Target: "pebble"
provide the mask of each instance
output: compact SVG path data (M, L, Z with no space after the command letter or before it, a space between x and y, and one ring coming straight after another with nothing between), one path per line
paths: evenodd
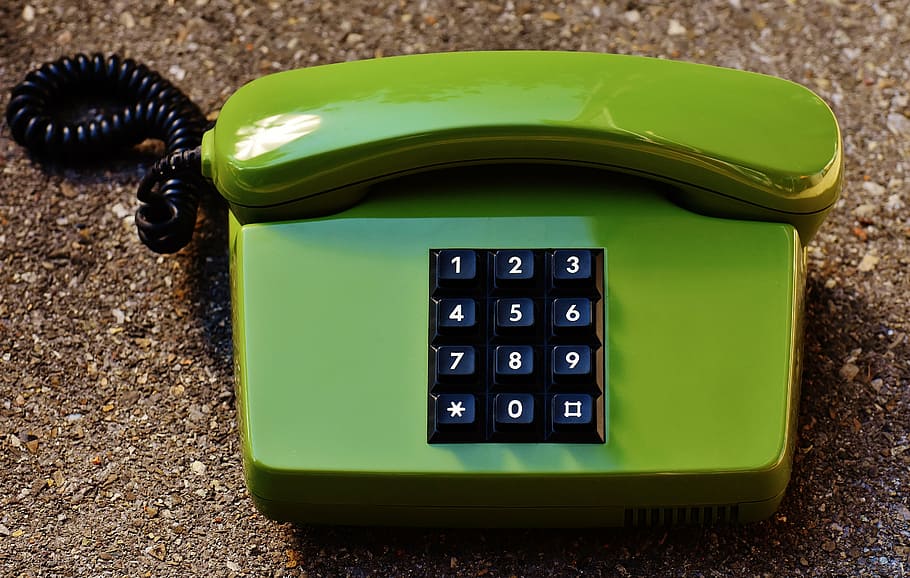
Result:
M205 474L206 466L202 462L197 460L192 462L190 466L193 473L197 475L201 475Z
M27 4L24 7L21 14L23 20L27 22L33 21L35 17L35 10L33 6Z
M668 27L667 34L671 36L678 36L686 34L687 30L680 22L674 19L671 19Z
M875 255L870 253L865 255L858 266L858 270L861 272L868 272L873 270L880 261L879 257Z
M624 13L625 20L631 24L636 24L640 22L641 16L639 10L629 10Z
M886 126L891 132L898 136L910 138L910 119L899 113L889 113L886 120Z
M848 381L852 381L859 373L860 370L859 367L852 363L846 363L841 367L840 372L841 376Z

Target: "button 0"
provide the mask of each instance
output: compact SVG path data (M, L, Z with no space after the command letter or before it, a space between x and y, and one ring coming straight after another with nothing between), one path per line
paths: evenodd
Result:
M584 330L592 328L592 303L590 299L580 298L560 298L553 301L553 324L554 332Z
M554 284L559 285L567 285L588 284L593 281L592 256L590 251L586 250L558 250L553 252L552 272Z
M453 284L460 284L473 281L477 276L477 257L475 251L469 250L443 250L438 253L436 265L438 282L443 285Z
M508 284L532 281L534 277L535 271L534 253L530 250L501 250L494 253L494 269L497 285Z
M533 394L497 394L494 399L494 421L497 428L503 427L507 428L514 427L528 426L533 424L535 411Z

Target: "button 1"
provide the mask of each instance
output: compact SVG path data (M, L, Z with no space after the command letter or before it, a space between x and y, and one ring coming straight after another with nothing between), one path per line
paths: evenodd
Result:
M474 347L468 346L441 346L436 351L436 373L438 381L445 381L471 378L475 373L475 351Z
M584 345L569 345L567 346L557 346L552 349L551 367L553 380L557 382L563 382L584 380L592 376L591 348Z
M443 331L450 330L469 330L475 328L477 323L476 316L476 305L474 299L452 298L445 298L438 301L436 310L437 316L437 320L436 324L438 329Z
M530 394L497 394L494 399L494 423L497 429L503 428L510 429L516 427L526 427L534 423L534 397Z
M498 346L495 350L495 376L497 381L508 380L511 378L525 378L533 374L534 370L534 354L533 347L529 346Z
M558 298L553 301L553 325L554 333L570 332L588 330L592 328L592 304L590 299L580 298Z
M440 285L460 285L474 281L477 276L477 257L475 251L469 250L441 250L438 255L436 264L437 272L437 278Z
M500 299L496 301L495 310L495 320L497 330L527 330L533 328L534 324L534 303L532 299L526 298L516 298L512 299Z
M476 418L476 413L475 396L468 394L441 394L436 397L435 403L436 423L438 429L442 430L466 428L474 425Z
M509 285L521 283L533 282L535 272L534 269L535 264L533 251L527 250L502 250L494 252L494 268L496 285Z
M591 252L587 250L558 250L553 252L552 270L554 285L564 285L571 286L576 285L589 284L593 281Z
M557 394L552 397L552 422L554 431L575 431L589 429L595 427L594 408L594 402L592 396L585 394Z

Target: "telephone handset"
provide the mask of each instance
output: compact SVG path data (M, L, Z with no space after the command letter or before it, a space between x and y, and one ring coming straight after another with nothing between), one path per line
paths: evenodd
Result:
M321 523L568 526L747 521L768 517L780 502L790 474L798 400L805 247L838 197L844 161L837 122L828 107L807 88L776 78L694 64L616 55L546 52L421 54L287 71L255 80L231 96L202 142L202 170L229 203L234 325L239 410L247 483L258 508L273 518Z

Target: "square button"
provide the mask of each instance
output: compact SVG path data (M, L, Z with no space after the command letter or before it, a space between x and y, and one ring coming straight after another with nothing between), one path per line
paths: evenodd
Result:
M475 328L477 323L476 314L476 304L473 299L461 298L444 298L437 301L437 318L436 325L438 329L442 331L451 330L470 330Z
M501 250L494 253L494 268L496 284L501 285L510 286L509 285L533 282L535 271L535 263L533 251L527 250Z
M470 428L474 426L476 419L476 408L475 397L470 394L441 394L436 397L435 404L436 422L437 428L441 430Z
M473 377L476 371L475 365L475 349L471 346L439 346L436 351L436 373L438 381L464 380Z
M494 396L494 424L497 430L529 427L534 424L535 411L534 396L530 394L508 394L504 393Z
M590 330L593 326L592 315L592 303L590 299L584 298L558 298L553 301L553 328L555 333L574 332Z
M594 401L591 395L583 394L557 394L552 397L552 425L554 431L574 431L591 429L595 426Z
M590 250L558 250L553 252L552 270L554 285L561 286L569 286L588 285L592 284L594 279L592 265L592 256Z
M460 285L473 282L477 277L477 256L474 250L443 250L438 253L436 264L438 284L446 286L455 285Z
M496 301L495 310L495 320L497 330L529 330L533 328L534 324L534 303L532 299L526 298L516 298L512 299L500 299Z
M553 382L572 382L583 381L592 377L592 369L591 348L586 345L569 345L567 346L557 346L552 349L552 356L551 363Z
M512 345L510 346L498 346L495 350L495 376L497 381L509 380L512 378L526 378L534 374L534 352L531 346Z

